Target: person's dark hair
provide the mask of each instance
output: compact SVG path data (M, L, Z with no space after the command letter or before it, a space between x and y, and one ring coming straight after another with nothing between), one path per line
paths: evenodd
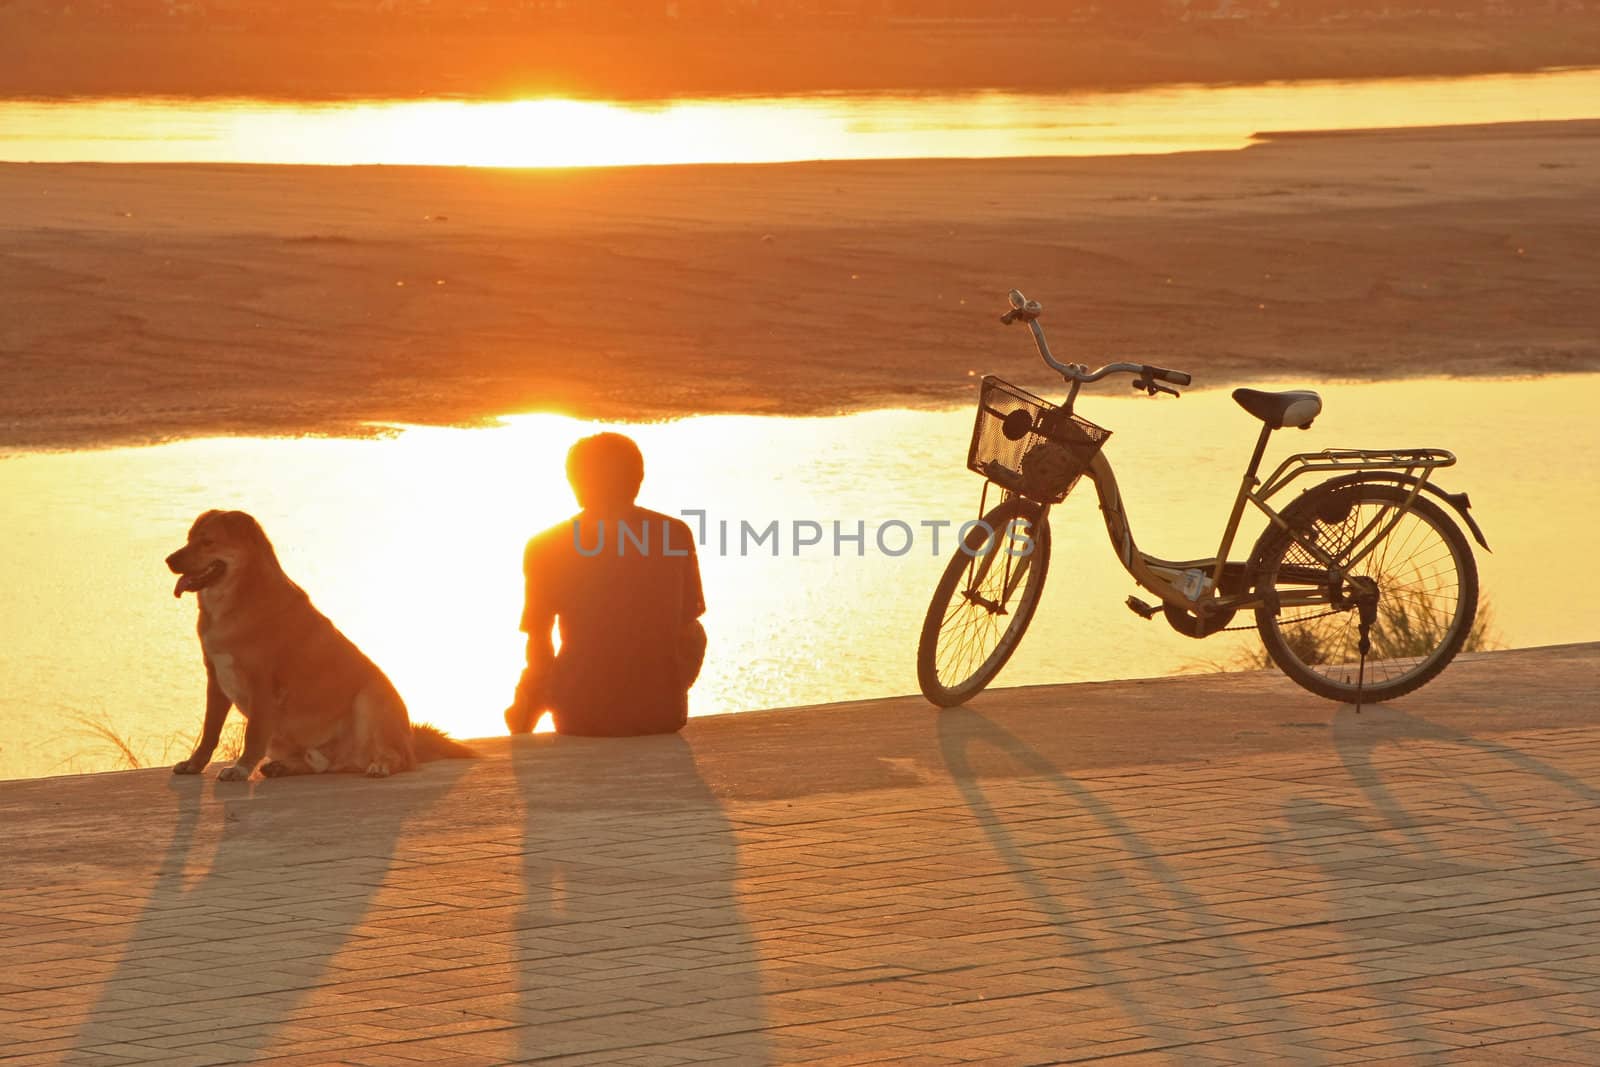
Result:
M590 436L577 441L569 451L566 463L567 476L581 507L586 508L629 505L633 502L642 483L644 470L642 453L633 439L621 434L608 432Z

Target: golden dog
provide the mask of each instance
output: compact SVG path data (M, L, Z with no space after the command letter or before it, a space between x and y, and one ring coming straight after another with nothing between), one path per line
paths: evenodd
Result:
M419 760L475 757L475 752L425 725L412 726L403 701L385 674L312 605L306 593L286 576L261 526L246 512L210 510L200 515L189 531L187 544L165 560L178 577L173 596L195 591L199 604L198 632L208 681L203 735L191 756L173 767L176 774L199 774L209 763L230 707L237 707L246 719L244 747L236 762L220 771L220 780L246 780L265 756L261 771L267 777L322 772L359 772L375 778L415 768Z

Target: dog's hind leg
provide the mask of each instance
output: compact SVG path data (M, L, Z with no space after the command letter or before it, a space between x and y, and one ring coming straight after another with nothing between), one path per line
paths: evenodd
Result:
M259 767L263 777L273 778L318 773L308 760L301 756L290 756L286 758L270 759Z
M356 696L353 716L355 751L360 768L369 777L386 777L393 773L415 769L416 764L409 721L403 702L390 684L380 676L367 684Z
M310 774L319 774L329 771L332 762L322 751L315 747L301 749L285 745L278 738L267 750L267 761L259 767L263 776L270 778Z

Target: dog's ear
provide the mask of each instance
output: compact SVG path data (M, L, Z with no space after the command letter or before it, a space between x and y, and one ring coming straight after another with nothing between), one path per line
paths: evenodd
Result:
M249 545L252 549L251 557L258 563L276 571L281 575L282 569L273 546L259 522L253 516L241 511L229 511L223 517L228 524L228 535L237 543Z
M260 529L254 518L247 513L235 510L218 513L221 526L230 540L241 541L255 541L259 535Z
M230 511L220 514L230 539L270 550L271 545L263 529L257 520L248 513L240 511Z
M199 531L202 526L224 514L223 512L215 509L210 509L200 514L191 525L189 532L189 538L192 540L195 534Z

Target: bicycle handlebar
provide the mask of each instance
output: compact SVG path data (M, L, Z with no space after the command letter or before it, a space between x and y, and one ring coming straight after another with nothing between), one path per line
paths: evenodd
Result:
M1012 289L1009 294L1012 310L1001 316L1001 323L1008 325L1020 320L1028 323L1043 361L1068 380L1080 383L1092 383L1114 374L1125 373L1137 375L1132 387L1145 390L1153 397L1158 391L1177 395L1176 391L1157 384L1162 381L1186 387L1192 382L1192 376L1184 372L1143 364L1120 362L1107 364L1093 371L1083 364L1064 364L1055 359L1051 353L1042 328L1037 320L1042 312L1042 305L1037 301L1029 300L1018 290Z

